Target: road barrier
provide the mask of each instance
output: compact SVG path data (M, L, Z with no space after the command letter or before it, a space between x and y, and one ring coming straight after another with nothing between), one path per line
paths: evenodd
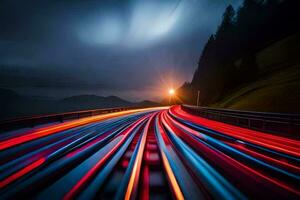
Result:
M295 138L300 138L300 114L280 113L260 112L246 111L227 109L221 109L205 107L200 107L188 105L183 105L181 106L184 111L210 119L231 124L251 129L256 130L287 136Z
M110 108L100 109L89 110L70 112L60 113L58 114L40 115L29 117L28 117L19 118L11 120L0 121L0 132L10 130L21 128L30 127L32 127L43 124L57 122L62 122L68 120L77 119L85 117L95 116L96 115L108 113L121 111L140 108L141 107L118 107L114 108Z

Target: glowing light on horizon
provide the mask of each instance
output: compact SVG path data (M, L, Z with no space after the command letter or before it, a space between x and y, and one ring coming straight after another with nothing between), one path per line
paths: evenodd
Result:
M172 87L171 89L169 89L168 93L169 91L169 95L174 95L175 93L175 91Z

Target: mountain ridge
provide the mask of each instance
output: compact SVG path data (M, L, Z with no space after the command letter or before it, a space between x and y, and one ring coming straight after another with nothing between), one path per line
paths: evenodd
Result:
M0 120L4 120L27 116L35 115L50 114L84 110L97 109L118 107L122 107L145 106L143 107L159 106L159 103L147 100L142 101L138 102L134 102L128 101L117 96L112 95L108 96L101 96L90 94L76 95L60 99L42 98L43 97L36 98L33 96L21 95L13 90L9 89L0 88Z

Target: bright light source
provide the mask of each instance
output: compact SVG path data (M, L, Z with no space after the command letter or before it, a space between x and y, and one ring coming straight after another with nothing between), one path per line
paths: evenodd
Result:
M174 95L175 94L175 90L173 89L169 89L169 95Z

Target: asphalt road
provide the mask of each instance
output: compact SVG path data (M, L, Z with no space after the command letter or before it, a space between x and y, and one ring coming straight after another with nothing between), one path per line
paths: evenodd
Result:
M300 199L300 141L251 130L195 116L185 112L178 105L170 108L155 108L132 110L90 117L59 123L49 124L38 127L16 130L0 134L0 199L23 199L27 198L38 199L124 199Z

